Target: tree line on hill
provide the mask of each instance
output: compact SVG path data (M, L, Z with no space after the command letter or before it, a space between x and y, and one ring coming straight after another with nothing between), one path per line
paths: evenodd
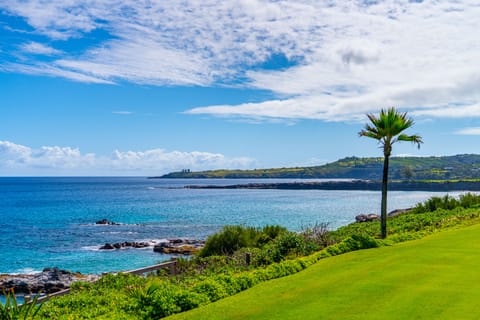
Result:
M325 179L340 178L357 179L382 180L383 157L375 157L362 158L352 156L338 160L334 162L319 166L286 168L257 169L253 170L232 170L188 171L174 172L155 178L228 178L232 179L241 178L245 179L266 178L309 178ZM420 157L394 157L390 158L389 178L396 180L453 180L480 179L480 155L474 154L463 154L465 155Z

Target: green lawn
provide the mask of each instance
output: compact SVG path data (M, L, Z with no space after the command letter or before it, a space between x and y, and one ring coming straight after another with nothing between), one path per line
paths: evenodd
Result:
M325 259L295 275L263 283L237 295L185 313L175 315L167 319L350 319L480 319L480 224L469 227L441 232L423 239L388 247L359 251Z

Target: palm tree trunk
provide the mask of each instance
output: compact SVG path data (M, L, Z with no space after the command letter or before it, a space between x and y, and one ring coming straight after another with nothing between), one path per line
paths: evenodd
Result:
M387 237L387 194L388 180L389 160L389 156L385 155L387 156L384 156L383 177L382 182L382 189L381 210L381 238L384 239Z

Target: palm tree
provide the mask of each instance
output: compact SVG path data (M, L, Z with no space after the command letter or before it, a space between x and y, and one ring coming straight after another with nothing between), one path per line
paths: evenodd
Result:
M421 136L415 135L408 135L401 133L405 130L411 127L414 123L413 119L407 117L407 113L400 113L393 106L387 110L382 109L378 118L372 114L366 114L370 121L371 122L366 124L364 129L359 132L359 136L372 138L378 140L383 150L384 158L382 188L381 213L381 236L383 240L387 235L387 226L386 224L387 216L386 212L387 208L387 190L388 180L389 158L391 154L393 143L400 141L409 141L415 144L420 148L420 144L423 143Z

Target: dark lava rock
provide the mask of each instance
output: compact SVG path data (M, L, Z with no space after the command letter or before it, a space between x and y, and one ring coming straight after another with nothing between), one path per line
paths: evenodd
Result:
M178 238L176 239L170 239L166 241L155 244L153 251L158 253L169 254L190 255L195 253L202 249L205 243L203 240L185 239Z
M120 243L116 243L110 244L112 243L107 243L99 248L99 250L109 250L127 248L145 248L150 246L150 243L146 242L122 242Z
M394 210L388 213L388 215L389 217L398 216L398 215L406 213L413 209L414 208L408 208L406 209L400 209Z
M356 222L360 223L363 222L368 222L381 219L380 218L380 216L376 214L360 214L355 217Z
M113 222L108 220L109 219L101 219L103 220L96 221L95 224L100 225L120 225L120 223Z
M99 277L96 275L83 275L79 273L55 268L45 268L42 272L34 274L14 274L16 275L4 274L0 274L0 291L8 291L13 289L16 294L21 294L42 293L47 294L59 291L69 287L74 281L95 281Z

